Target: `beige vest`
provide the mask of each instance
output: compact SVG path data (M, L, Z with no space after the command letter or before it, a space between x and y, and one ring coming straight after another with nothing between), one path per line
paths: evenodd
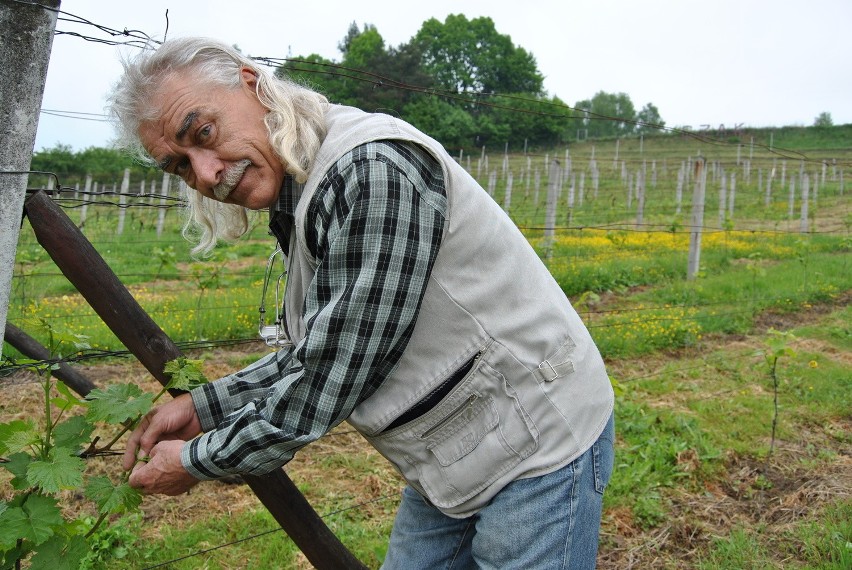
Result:
M432 139L402 121L384 114L368 114L350 107L332 106L327 114L328 132L297 206L295 230L288 259L287 310L289 330L296 344L305 336L303 313L305 293L317 266L305 242L306 210L318 183L329 167L346 152L365 142L384 139L410 140L426 148L442 165L448 200L448 213L441 245L410 341L395 371L374 394L359 405L347 420L396 466L405 479L439 509L453 517L469 516L481 508L508 483L516 479L549 473L568 464L591 446L603 430L613 408L613 393L600 355L589 334L562 291L520 231L489 195ZM474 366L447 396L423 416L388 431L384 428L471 360Z

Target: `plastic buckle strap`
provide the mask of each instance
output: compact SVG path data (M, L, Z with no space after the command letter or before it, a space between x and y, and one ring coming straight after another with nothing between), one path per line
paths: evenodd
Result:
M554 380L559 377L559 374L554 367L548 360L544 360L538 367L538 372L540 376L544 381L549 382Z

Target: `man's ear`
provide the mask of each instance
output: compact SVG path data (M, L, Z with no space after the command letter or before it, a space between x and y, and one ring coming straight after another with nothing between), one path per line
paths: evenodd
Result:
M252 69L248 67L242 67L241 70L241 79L244 85L250 89L255 94L257 90L257 73Z

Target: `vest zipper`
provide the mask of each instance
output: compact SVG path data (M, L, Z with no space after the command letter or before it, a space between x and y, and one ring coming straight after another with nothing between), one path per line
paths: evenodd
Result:
M464 402L449 415L434 426L429 429L420 436L423 439L427 438L444 426L448 424L469 409L478 398L478 394L471 394Z

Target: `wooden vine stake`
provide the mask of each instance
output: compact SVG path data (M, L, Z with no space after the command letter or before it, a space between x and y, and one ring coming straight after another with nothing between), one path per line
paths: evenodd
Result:
M163 369L166 362L181 356L180 350L140 306L111 270L100 255L61 209L43 192L36 192L26 202L26 212L38 240L60 269L120 340L140 361L156 379L165 385L168 381ZM244 479L280 525L317 569L366 569L364 565L348 551L326 525L282 469L263 476L242 475Z
M689 247L687 275L687 280L695 280L699 270L701 242L704 210L706 175L705 161L700 157L695 163L695 183L692 202L691 225Z

